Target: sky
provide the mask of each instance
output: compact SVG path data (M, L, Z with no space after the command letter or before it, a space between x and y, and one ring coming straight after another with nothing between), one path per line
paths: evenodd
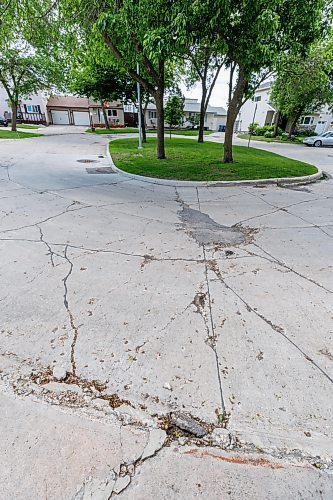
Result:
M229 70L222 69L220 73L214 88L212 94L209 104L213 106L221 106L226 109L227 106L228 92ZM201 96L201 87L199 82L196 86L189 90L187 90L185 85L181 85L184 96L188 98L196 98L200 100Z

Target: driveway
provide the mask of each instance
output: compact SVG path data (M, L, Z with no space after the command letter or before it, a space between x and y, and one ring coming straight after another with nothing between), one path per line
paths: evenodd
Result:
M0 351L0 401L1 409L0 476L2 499L30 500L107 499L116 496L126 499L230 498L235 499L331 499L333 495L332 457L333 377L333 202L333 181L327 180L304 187L285 188L271 187L184 187L156 185L111 173L106 156L107 137L80 133L62 134L59 127L55 135L19 141L1 141L0 180ZM259 143L261 147L318 161L329 171L328 151Z

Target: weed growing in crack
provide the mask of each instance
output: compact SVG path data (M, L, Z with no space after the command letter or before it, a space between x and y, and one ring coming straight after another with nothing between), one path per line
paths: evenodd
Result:
M129 406L133 406L130 401L122 398L117 394L105 394L104 392L108 386L104 383L96 380L89 380L81 378L68 371L64 379L58 379L54 377L51 369L48 368L40 372L31 374L30 380L37 385L44 386L52 382L56 382L64 385L64 391L66 385L75 385L83 389L87 389L90 396L95 396L97 391L97 398L107 401L113 409L125 404Z

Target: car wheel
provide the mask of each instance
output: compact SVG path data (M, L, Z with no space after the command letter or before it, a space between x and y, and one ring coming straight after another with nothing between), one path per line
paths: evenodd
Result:
M314 142L314 147L321 147L322 145L322 141L318 140Z

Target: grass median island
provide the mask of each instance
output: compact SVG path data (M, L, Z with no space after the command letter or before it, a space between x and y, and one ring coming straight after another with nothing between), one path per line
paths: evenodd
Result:
M110 152L114 162L117 167L127 172L144 176L168 179L203 181L262 179L281 177L293 177L313 174L317 172L317 168L311 165L262 150L240 146L233 146L235 164L223 164L222 160L223 154L223 147L222 143L206 142L200 144L193 140L177 138L165 140L167 158L163 160L156 160L156 138L149 138L143 149L138 151L138 139L118 139L110 143Z
M194 130L190 129L188 130L172 130L172 135L195 136L198 137L198 130ZM204 131L204 135L210 135L214 133L214 131L210 131L206 130ZM147 130L147 133L156 133L156 130ZM169 130L165 130L165 135L168 136L169 136L170 132Z
M138 128L114 128L110 129L96 128L93 133L90 128L86 130L87 133L104 134L113 134L138 133ZM198 136L198 130L172 130L172 134L175 135L194 136ZM147 134L155 134L157 133L156 129L147 129ZM204 135L209 135L215 132L212 131L204 131ZM166 130L164 135L168 136L170 131Z
M302 143L305 136L299 136L295 138L295 140L284 139L284 140L277 138L279 137L273 138L268 138L270 137L252 135L251 137L251 141L273 142L285 143L294 144L298 144ZM250 136L248 135L250 134L240 134L237 136L241 139L243 139L248 140Z
M21 139L34 137L38 137L42 136L42 134L18 131L14 132L10 130L0 130L0 139Z
M125 128L113 128L109 129L101 128L97 128L93 131L92 132L91 128L87 129L85 132L89 133L100 134L119 134L134 133L138 133L138 129L136 128L132 128L129 127Z

